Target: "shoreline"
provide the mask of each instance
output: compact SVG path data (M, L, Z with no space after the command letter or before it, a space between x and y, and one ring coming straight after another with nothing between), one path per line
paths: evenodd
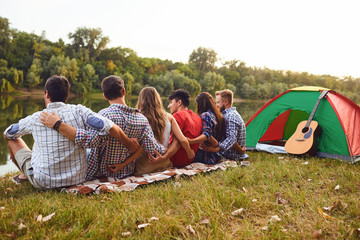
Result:
M0 93L0 96L10 96L18 98L24 98L28 97L35 98L43 98L44 94L44 90L39 88L35 88L31 89L27 88L18 88L13 91L14 92L6 93ZM247 102L268 101L270 99L243 99L238 97L234 97L233 100L234 103L245 102ZM84 96L92 96L96 98L98 97L102 98L102 93L90 93ZM78 97L81 96L70 92L69 97L70 98ZM134 97L139 97L135 95L126 95L131 98ZM166 97L161 97L164 98Z

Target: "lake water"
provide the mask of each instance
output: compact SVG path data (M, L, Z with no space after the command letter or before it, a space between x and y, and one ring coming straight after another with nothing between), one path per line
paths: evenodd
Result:
M13 123L17 123L21 119L38 111L42 110L45 106L42 96L17 97L5 95L0 95L0 130L1 135L7 127ZM1 136L0 141L0 176L5 175L3 174L19 171L10 159L6 141ZM252 101L250 102L235 102L234 105L242 116L245 122L251 118L254 113L264 105L265 101ZM109 106L108 102L103 99L85 97L83 98L73 98L69 100L69 103L74 104L81 104L97 112L102 109ZM128 106L135 107L137 101L137 97L130 97L126 99ZM27 135L23 137L23 139L31 149L33 144L33 140L31 135ZM195 100L191 99L190 109L195 110ZM167 100L163 99L164 108L167 109L168 104Z

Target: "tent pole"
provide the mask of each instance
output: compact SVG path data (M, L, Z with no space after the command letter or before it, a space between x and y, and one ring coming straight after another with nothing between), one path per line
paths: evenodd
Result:
M352 150L349 139L348 140L348 136L349 135L345 134L347 141L350 151L351 159L351 163L354 164L355 163L355 159L353 158L355 158L353 153Z

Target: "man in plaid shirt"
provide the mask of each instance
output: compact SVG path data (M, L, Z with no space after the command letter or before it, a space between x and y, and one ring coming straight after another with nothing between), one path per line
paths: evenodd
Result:
M63 123L67 123L71 126L88 130L95 128L100 135L110 133L125 142L129 147L134 144L113 122L93 112L89 109L81 105L77 105L65 104L68 98L70 88L70 84L66 78L61 76L52 76L46 81L44 99L46 107L42 112L46 114L55 113L61 117L62 121L58 121L49 128L42 124L40 119L41 111L33 114L8 127L4 132L4 136L8 141L10 157L23 173L23 175L18 175L14 179L17 183L28 180L35 187L42 190L68 186L78 184L84 182L87 168L86 161L86 149L78 145L61 135L58 131ZM32 134L34 141L32 152L20 137L26 134Z
M96 130L87 130L79 128L71 130L71 126L65 124L61 124L62 128L58 130L67 137L66 132L73 131L75 138L75 144L92 149L87 160L88 164L88 168L85 179L89 180L103 176L121 178L128 176L134 172L135 164L133 160L145 150L148 154L154 154L154 150L162 154L165 154L165 148L156 141L153 133L146 117L139 112L139 110L127 106L125 100L125 94L124 81L119 77L114 75L104 78L101 85L103 92L104 98L111 104L108 108L102 109L99 114L109 119L119 126L128 137L138 139L141 147L132 155L126 146L119 140L111 136L102 136L98 134ZM48 121L55 116L43 115ZM50 126L56 120L52 119Z
M236 111L236 107L232 107L233 93L231 90L225 89L227 90L217 91L215 94L215 101L217 106L222 113L226 121L226 137L223 141L219 142L219 147L220 149L219 154L228 159L237 160L241 160L249 157L245 152L246 136L246 129L245 124L240 114ZM236 142L242 147L241 153L233 147Z

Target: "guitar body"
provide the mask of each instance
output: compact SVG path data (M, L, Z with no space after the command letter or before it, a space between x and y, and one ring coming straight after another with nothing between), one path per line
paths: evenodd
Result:
M285 145L285 149L288 153L298 155L308 154L311 155L315 155L316 153L317 148L318 144L318 136L319 136L321 132L321 128L320 127L316 121L311 121L309 127L306 127L307 121L303 121L298 124L298 125L296 130L292 136L288 139Z

